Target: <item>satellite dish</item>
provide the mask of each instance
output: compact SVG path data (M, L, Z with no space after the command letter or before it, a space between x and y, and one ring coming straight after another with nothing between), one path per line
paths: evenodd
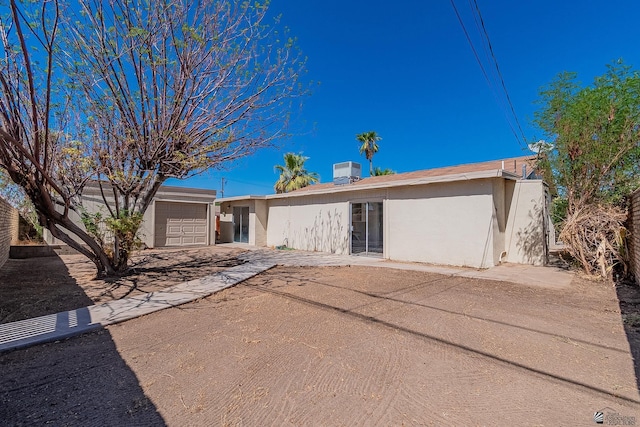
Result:
M529 143L528 146L529 150L533 152L538 154L540 153L544 153L552 150L554 145L543 140L539 140L538 142L533 143Z

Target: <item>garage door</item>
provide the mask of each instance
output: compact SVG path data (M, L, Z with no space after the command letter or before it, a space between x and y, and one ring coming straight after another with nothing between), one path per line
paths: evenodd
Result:
M171 246L203 245L207 244L207 236L208 232L207 221L207 204L166 202L157 202L155 216L155 240L154 244L156 247Z

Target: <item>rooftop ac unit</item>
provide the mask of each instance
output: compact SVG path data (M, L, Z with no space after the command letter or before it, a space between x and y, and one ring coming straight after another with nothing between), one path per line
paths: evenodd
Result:
M339 185L348 184L359 180L361 176L361 165L358 163L349 161L347 162L337 163L333 165L333 180L334 184Z

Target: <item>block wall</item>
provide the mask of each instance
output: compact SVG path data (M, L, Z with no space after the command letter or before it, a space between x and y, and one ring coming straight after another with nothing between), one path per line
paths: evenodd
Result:
M9 256L10 247L12 243L16 243L18 239L19 219L18 211L10 205L4 200L0 198L0 269L7 260Z

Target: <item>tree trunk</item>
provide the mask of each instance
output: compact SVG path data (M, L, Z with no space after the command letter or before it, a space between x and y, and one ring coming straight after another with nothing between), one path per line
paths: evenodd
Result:
M91 260L96 265L98 277L111 276L117 275L117 270L112 264L104 250L94 239L67 217L63 217L57 221L49 217L44 226L49 229L54 237L62 241ZM88 248L79 243L68 234L58 228L58 224L79 238Z

